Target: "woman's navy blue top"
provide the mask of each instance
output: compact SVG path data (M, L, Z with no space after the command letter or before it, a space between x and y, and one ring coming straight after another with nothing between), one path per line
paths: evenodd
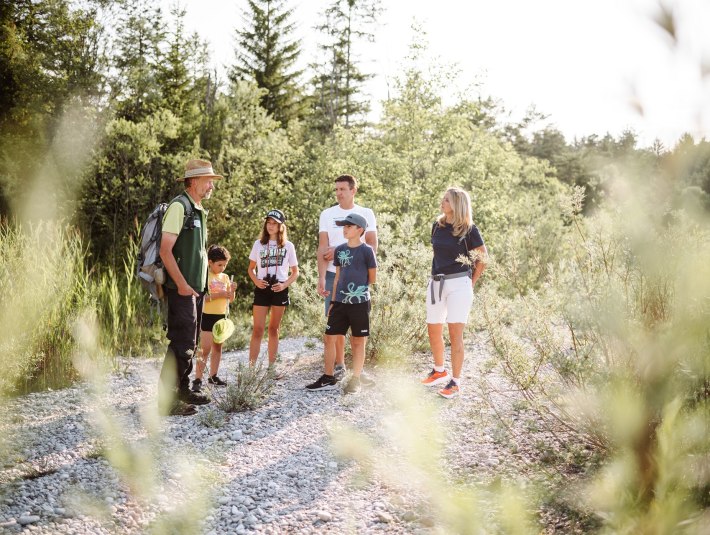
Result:
M469 271L472 267L455 260L461 255L468 255L468 252L485 244L476 225L472 225L468 233L461 237L457 237L453 236L453 226L447 223L442 228L436 221L432 228L431 242L434 254L432 264L432 274L451 274Z

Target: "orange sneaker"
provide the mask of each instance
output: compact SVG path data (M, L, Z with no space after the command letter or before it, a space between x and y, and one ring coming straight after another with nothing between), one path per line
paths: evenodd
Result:
M432 369L430 373L423 379L422 378L421 383L427 386L433 386L446 383L450 378L448 373L446 370L439 372L434 369Z
M457 397L460 393L460 389L458 385L451 379L446 386L442 389L438 391L439 395L445 398L450 399Z

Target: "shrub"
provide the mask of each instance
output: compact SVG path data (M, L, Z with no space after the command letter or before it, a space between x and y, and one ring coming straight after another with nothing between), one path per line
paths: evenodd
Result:
M61 223L54 224L46 223L24 227L0 223L0 291L4 297L0 315L5 334L0 341L0 353L4 372L0 378L0 393L7 394L68 385L77 377L71 362L71 352L73 347L72 326L78 311L91 304L88 274L85 268L83 243L78 234Z
M651 526L665 526L659 531L673 531L673 526L694 524L701 530L697 513L703 505L710 479L696 473L695 459L709 454L706 425L710 411L707 385L710 381L710 333L707 320L710 310L710 235L706 220L680 212L664 212L664 189L652 190L630 182L616 184L618 194L605 209L586 221L579 214L581 192L570 200L571 231L564 246L571 254L549 270L547 284L541 291L515 295L512 305L490 292L484 300L484 314L491 341L503 373L516 385L564 452L573 453L569 445L588 444L605 458L595 476L585 480L586 490L576 497L583 506L603 514L608 527L615 532L645 531ZM515 276L509 265L499 265L499 276Z
M260 363L252 367L239 363L235 375L229 380L226 388L214 391L214 401L219 408L228 413L254 409L264 403L274 387L274 370L270 368L263 368Z

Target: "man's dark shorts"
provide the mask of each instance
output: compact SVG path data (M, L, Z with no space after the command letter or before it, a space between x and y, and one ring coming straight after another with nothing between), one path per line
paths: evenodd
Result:
M340 302L333 302L328 318L325 335L346 335L349 327L350 328L352 337L365 337L369 336L369 316L371 304L370 301L360 303L348 304Z
M275 306L288 306L290 302L288 287L280 292L274 292L268 287L264 289L257 288L254 289L254 297L253 306L262 306L266 307Z

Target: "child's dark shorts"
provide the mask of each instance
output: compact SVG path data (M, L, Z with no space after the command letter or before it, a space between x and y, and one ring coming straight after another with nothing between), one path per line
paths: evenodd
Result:
M253 306L263 306L267 307L274 306L288 306L290 302L288 287L280 292L274 292L269 287L262 289L255 287L254 292L254 297Z
M367 302L350 304L339 302L332 302L332 306L328 318L325 335L345 335L350 327L352 337L365 337L369 336L369 316L371 305L369 299Z
M217 321L226 317L226 314L213 314L203 313L201 321L201 331L212 332L214 325Z

